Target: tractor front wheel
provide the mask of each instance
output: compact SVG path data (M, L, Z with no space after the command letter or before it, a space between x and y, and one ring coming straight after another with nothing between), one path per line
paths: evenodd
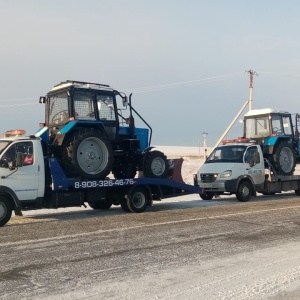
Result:
M157 150L146 153L144 158L143 161L143 173L145 177L156 178L166 178L168 174L168 162L166 157L162 152L158 151L155 151Z

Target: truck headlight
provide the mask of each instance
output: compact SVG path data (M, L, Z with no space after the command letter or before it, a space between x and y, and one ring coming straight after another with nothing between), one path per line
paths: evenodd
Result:
M232 170L228 170L224 171L224 172L220 174L220 178L226 178L231 177L232 173Z

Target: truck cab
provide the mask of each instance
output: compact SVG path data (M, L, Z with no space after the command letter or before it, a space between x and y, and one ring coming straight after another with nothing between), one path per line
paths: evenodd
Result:
M197 183L203 192L200 193L200 197L205 200L209 200L213 198L214 195L229 194L235 194L240 201L248 201L253 194L254 194L255 188L263 185L265 180L265 165L261 148L259 145L252 143L229 143L215 148L198 171L197 176Z
M24 203L32 203L36 204L38 200L44 198L45 186L45 180L44 157L40 139L34 136L28 137L13 136L9 137L3 138L0 141L0 195L10 195L16 204L18 199Z

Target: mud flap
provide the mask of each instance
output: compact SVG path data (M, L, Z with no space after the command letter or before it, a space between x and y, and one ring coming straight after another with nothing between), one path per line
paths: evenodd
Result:
M14 211L15 215L19 216L23 216L23 214L21 208L21 204L19 200L15 198L14 201Z
M168 159L169 169L169 173L170 179L180 182L183 182L181 171L183 162L183 158L178 158L180 159Z

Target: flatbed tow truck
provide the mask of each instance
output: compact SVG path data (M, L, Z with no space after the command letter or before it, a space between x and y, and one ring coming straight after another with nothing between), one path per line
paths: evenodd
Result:
M79 177L67 177L57 158L53 155L47 157L43 148L43 141L38 135L24 136L24 132L16 130L15 134L9 134L0 140L0 226L4 226L10 219L14 210L15 215L22 215L22 210L29 210L46 208L77 207L89 205L92 209L108 209L113 205L120 205L124 211L129 212L141 213L156 200L171 197L175 197L193 193L200 194L200 187L184 183L181 176L181 168L183 159L168 160L169 168L168 178L153 178L143 177L142 171L136 178L112 179L108 177L100 180L86 179Z
M278 175L275 169L270 161L264 158L261 146L254 141L243 138L239 138L234 140L224 142L223 145L218 146L214 149L205 162L198 171L196 181L198 186L202 189L200 193L200 197L206 200L210 200L216 195L228 195L235 194L237 199L242 202L248 201L258 193L265 195L272 195L286 191L294 190L296 195L300 196L300 175Z

